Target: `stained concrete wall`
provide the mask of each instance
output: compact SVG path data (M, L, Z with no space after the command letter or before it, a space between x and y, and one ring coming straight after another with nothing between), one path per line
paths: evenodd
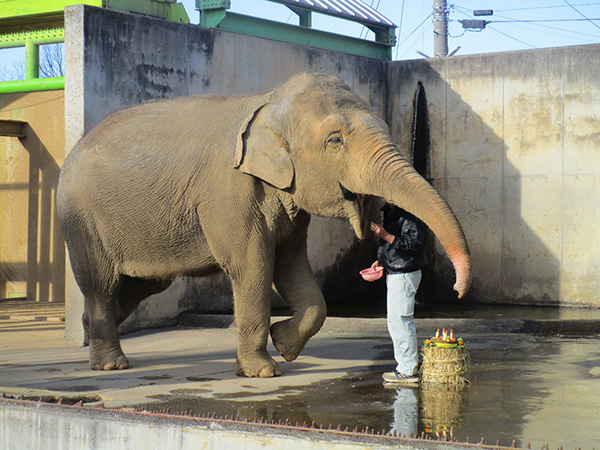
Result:
M18 402L0 399L0 446L4 449L24 449L53 450L57 448L75 450L136 450L142 448L159 448L185 450L226 450L239 448L249 450L294 448L298 450L398 450L461 450L465 446L448 442L442 443L417 439L406 439L370 434L325 432L300 428L283 430L280 426L266 424L260 425L231 421L213 421L208 419L170 418L140 413L112 411L29 402Z
M0 94L0 119L26 122L23 138L0 136L0 298L25 298L38 301L64 302L65 288L65 256L64 243L55 212L55 195L60 169L64 160L64 91L56 91L20 94Z
M423 82L426 93L431 134L430 175L436 188L453 208L465 230L474 259L475 276L470 298L478 302L600 306L600 173L600 45L583 46L393 63L389 65L388 86L392 135L397 142L409 145L414 86L419 80ZM452 271L446 259L435 257L435 275ZM432 290L429 298L439 296L440 292ZM448 278L441 277L439 283L447 283ZM435 283L423 283L426 289Z
M390 63L338 53L88 7L76 6L66 9L66 145L67 151L93 126L113 111L152 99L195 94L249 94L266 92L300 71L322 71L339 76L390 125L393 136L404 152L410 147L414 91L419 80L425 85L431 134L430 175L434 185L458 215L471 246L475 263L475 279L469 300L480 302L587 305L600 307L599 238L592 231L598 221L598 108L599 86L596 78L599 46L592 46ZM312 264L325 290L344 292L357 292L368 300L355 271L373 258L373 249L356 245L348 223L316 219L309 230L309 251ZM231 305L229 285L223 275L198 281L181 278L167 291L146 302L136 312L131 326L173 322L178 312L185 309L218 310ZM421 289L424 300L449 300L453 275L447 259L436 246L432 264ZM82 303L72 277L68 277L67 336L71 343L80 339L79 321Z

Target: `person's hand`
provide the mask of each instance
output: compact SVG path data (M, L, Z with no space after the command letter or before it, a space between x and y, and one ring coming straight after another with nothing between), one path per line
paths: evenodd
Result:
M381 226L373 222L371 222L370 228L372 232L373 232L375 236L386 241L391 244L392 244L394 240L394 236L389 233Z
M375 236L381 239L383 239L384 233L386 233L385 229L381 226L373 222L371 222L370 228L372 232L373 232Z
M376 261L371 265L371 269L375 269L375 268L380 266L380 264L378 260L374 260Z

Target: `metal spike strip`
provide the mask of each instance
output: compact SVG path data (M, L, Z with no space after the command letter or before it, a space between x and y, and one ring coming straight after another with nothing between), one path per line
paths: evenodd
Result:
M72 405L65 405L61 397L54 403L47 403L42 400L36 401L24 400L23 395L16 399L7 397L5 393L0 393L0 399L4 401L24 403L43 403L62 408L87 408L95 410L101 410L130 415L146 415L166 418L181 417L197 421L206 421L213 422L247 424L259 427L265 427L298 431L308 431L322 433L364 437L369 436L377 436L382 439L389 439L396 440L403 439L432 441L433 437L422 432L418 437L410 433L409 437L395 431L388 433L383 429L379 433L367 426L360 432L356 426L351 432L347 426L342 432L341 423L335 430L330 423L329 428L324 428L322 424L317 427L313 420L309 427L305 421L301 426L297 421L296 425L292 425L287 418L284 422L280 419L276 425L274 418L270 423L262 417L253 420L236 415L235 418L226 416L218 417L216 413L211 413L194 414L192 410L186 410L180 413L171 413L169 409L160 410L155 412L147 411L142 407L135 410L120 408L108 408L102 403L89 407L83 405L83 399ZM472 444L467 436L466 443L471 448L502 449L510 450L516 448L516 441L513 440L511 447L499 447L499 440L495 447L486 445L483 437L478 444ZM532 445L528 443L526 448L530 450ZM450 440L457 443L456 439Z

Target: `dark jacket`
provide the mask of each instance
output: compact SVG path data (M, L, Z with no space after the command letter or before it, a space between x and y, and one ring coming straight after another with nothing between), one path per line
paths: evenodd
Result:
M426 247L427 228L425 224L413 215L402 209L391 205L385 205L382 209L384 213L383 227L388 232L396 237L391 245L385 240L380 240L380 245L378 249L377 258L380 264L390 273L404 273L413 272L421 269L427 264Z

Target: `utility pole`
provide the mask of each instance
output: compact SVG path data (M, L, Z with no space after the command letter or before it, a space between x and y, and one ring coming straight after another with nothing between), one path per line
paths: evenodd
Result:
M447 0L433 0L433 18L434 40L434 57L444 57L448 55L448 26L447 22L448 16Z

